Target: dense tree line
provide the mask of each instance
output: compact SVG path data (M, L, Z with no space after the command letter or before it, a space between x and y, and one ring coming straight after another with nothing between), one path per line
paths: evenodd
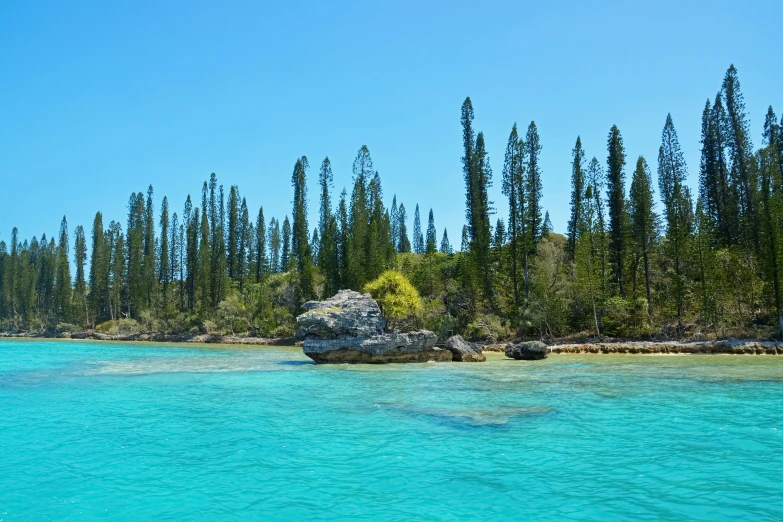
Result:
M304 156L295 160L292 176L293 202L290 216L265 218L263 207L253 212L235 184L225 192L214 173L202 186L200 205L188 196L179 214L165 196L157 207L153 187L129 196L126 222L106 222L98 211L88 235L80 225L71 236L64 216L57 237L23 240L13 228L9 243L0 242L0 329L47 331L81 328L158 330L176 332L215 331L289 336L302 304L309 299L328 296L343 288L362 289L387 269L403 271L424 298L424 306L406 321L447 334L458 331L472 338L498 339L519 336L551 337L578 334L590 336L690 335L695 332L718 336L783 334L783 128L771 106L765 116L762 147L754 149L736 68L730 67L716 96L703 109L698 192L687 187L687 168L671 114L665 117L656 166L640 155L630 165L620 129L614 124L607 133L605 162L589 155L579 136L571 153L570 218L564 235L554 233L542 204L541 141L534 121L522 132L513 124L503 159L501 191L508 202L508 216L496 216L489 194L493 179L484 133L476 129L471 98L463 102L460 119L463 133L462 173L467 208L459 252L455 253L445 228L439 240L433 211L414 203L412 234L408 233L408 210L395 196L386 208L381 180L366 146L360 147L352 167L352 186L336 195L330 158L322 160L317 177L317 219L308 221L308 159Z

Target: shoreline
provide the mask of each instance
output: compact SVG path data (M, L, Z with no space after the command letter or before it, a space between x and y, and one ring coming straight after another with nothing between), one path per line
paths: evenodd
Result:
M557 355L607 355L611 354L634 355L783 355L783 342L760 340L730 340L682 342L674 341L629 341L572 343L554 344L549 346L548 354ZM101 341L106 342L143 342L181 344L205 344L245 346L273 346L300 347L302 342L292 338L270 338L207 334L192 335L188 334L137 333L131 334L103 334L98 332L84 331L71 333L66 332L52 335L24 332L0 332L0 339ZM495 343L482 346L483 351L493 353L503 353L507 343Z
M783 342L759 340L717 340L715 341L700 341L688 342L666 341L659 342L647 341L625 341L594 343L595 342L554 344L549 346L548 354L561 355L575 354L586 355L606 355L610 354L633 355L783 355ZM486 351L502 351L494 348L501 345L492 345L492 349Z
M180 344L209 344L259 346L300 346L302 342L298 342L293 338L270 338L235 336L224 336L216 334L198 334L194 335L186 334L141 333L127 334L104 334L97 332L82 331L72 333L66 332L58 334L43 334L24 332L0 332L0 339L51 340L68 340L114 342L142 342Z

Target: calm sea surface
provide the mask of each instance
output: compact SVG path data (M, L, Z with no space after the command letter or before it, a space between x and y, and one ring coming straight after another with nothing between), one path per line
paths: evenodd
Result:
M491 353L486 363L365 366L315 366L295 348L249 348L2 340L0 348L0 520L93 519L333 519L410 520L516 519L583 520L628 519L783 520L783 356L553 356L541 362L512 361Z

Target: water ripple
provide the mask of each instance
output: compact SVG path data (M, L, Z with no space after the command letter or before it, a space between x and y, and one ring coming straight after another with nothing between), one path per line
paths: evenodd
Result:
M522 519L783 519L779 471L783 462L783 361L777 358L707 357L562 356L531 365L490 354L487 363L367 366L315 366L296 349L136 346L87 343L0 343L0 408L4 420L0 436L0 519L92 518L331 519L403 520Z

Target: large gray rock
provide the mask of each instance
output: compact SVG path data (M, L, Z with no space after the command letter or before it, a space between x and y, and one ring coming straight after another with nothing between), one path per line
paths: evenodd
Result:
M297 318L297 333L304 338L303 352L317 363L383 363L406 362L452 361L452 352L434 347L437 337L433 332L423 330L407 333L385 332L385 321L377 304L370 295L347 290L343 290L325 301L312 301L304 304L305 312Z
M386 333L365 338L344 338L332 339L306 338L303 345L303 352L317 363L386 363L411 362L426 362L430 361L445 362L452 360L452 352L434 347L437 337L433 332L423 330L407 333Z
M456 335L449 338L445 344L445 348L451 352L453 357L452 360L462 362L484 362L486 359L482 352L482 348L475 343L467 342L460 335Z
M509 343L506 345L505 352L506 357L512 358L518 360L538 360L546 358L552 349L542 342L538 341L527 341L529 342Z
M368 294L362 294L349 290L341 290L334 296L323 301L310 301L304 304L305 312L297 317L297 332L300 337L326 339L338 339L344 337L369 337L382 334L385 327L385 321L375 300Z

